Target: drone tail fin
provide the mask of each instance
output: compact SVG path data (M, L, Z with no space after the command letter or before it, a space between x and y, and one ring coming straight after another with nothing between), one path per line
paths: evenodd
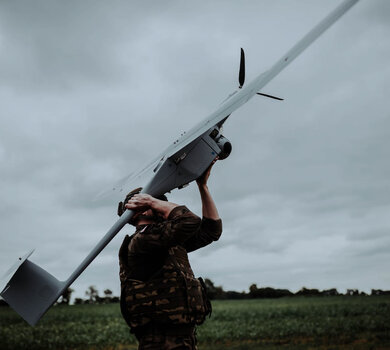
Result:
M2 298L25 320L33 327L43 315L58 298L66 287L65 283L58 280L49 273L37 265L27 259L25 259L10 279L1 293Z

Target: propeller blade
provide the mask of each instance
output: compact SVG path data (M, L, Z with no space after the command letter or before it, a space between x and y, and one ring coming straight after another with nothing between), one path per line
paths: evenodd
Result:
M281 98L274 96L262 93L256 93L259 95L274 99L283 101L285 99Z
M245 57L244 50L241 48L240 69L239 72L239 88L242 88L243 84L244 86L245 78Z

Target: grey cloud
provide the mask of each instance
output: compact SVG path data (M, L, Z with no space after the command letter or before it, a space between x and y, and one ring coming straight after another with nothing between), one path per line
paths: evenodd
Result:
M162 8L157 5L152 7L144 6L135 6L131 3L115 1L110 3L89 1L84 2L70 1L66 2L56 1L36 1L33 6L29 6L23 1L1 3L2 31L2 46L4 50L1 56L3 83L13 84L16 89L27 88L33 91L53 89L60 90L78 89L80 85L105 84L114 84L130 72L125 68L124 61L133 62L135 57L134 52L126 57L122 57L119 45L125 41L127 45L137 39L138 34L146 29L151 17ZM138 20L144 18L144 22Z
M365 241L380 240L384 238L386 238L390 236L389 232L389 228L377 228L379 229L374 229L367 232L368 231L357 232L349 235L348 238L353 241L357 240L358 241Z

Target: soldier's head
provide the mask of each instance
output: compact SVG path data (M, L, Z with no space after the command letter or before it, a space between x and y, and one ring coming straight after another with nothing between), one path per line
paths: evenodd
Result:
M151 209L146 210L137 211L129 222L131 224L134 226L141 224L145 224L156 223L163 221L163 218L156 212ZM142 187L135 189L128 193L124 201L119 203L117 212L120 217L126 210L125 205L132 197L141 192ZM162 195L154 197L163 201L168 201L166 195Z
M162 216L161 216L155 211L151 209L148 209L148 210L137 212L133 217L130 222L133 226L136 226L146 224L150 224L162 222L164 220ZM159 195L161 196L157 196L154 198L164 201L168 201L167 197L164 195Z

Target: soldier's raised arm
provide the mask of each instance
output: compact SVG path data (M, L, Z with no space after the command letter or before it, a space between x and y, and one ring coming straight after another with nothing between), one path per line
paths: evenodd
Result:
M207 184L211 171L211 170L217 159L216 158L202 176L197 179L197 183L202 203L202 222L200 231L186 241L184 245L188 253L190 252L203 247L219 239L222 233L222 220L221 220L216 206Z
M216 158L202 176L197 179L197 183L199 190L201 198L202 204L202 216L209 219L216 220L220 220L219 214L214 201L212 197L207 184L211 171L212 167L215 163L217 159Z

